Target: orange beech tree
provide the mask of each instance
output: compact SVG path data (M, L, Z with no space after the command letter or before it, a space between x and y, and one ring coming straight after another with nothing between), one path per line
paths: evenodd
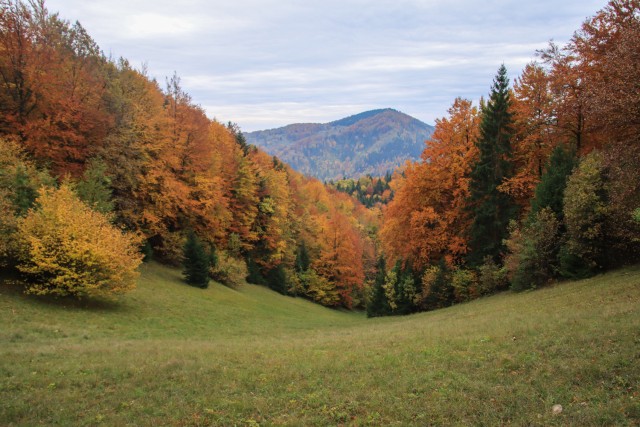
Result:
M395 197L384 210L384 220L381 232L381 238L388 257L387 261L392 265L398 258L413 261L415 267L422 268L443 258L452 263L460 260L467 250L466 233L469 226L469 218L466 212L467 200L469 196L469 175L477 154L477 149L474 144L478 135L479 117L478 111L469 100L457 98L449 110L449 117L436 120L435 130L422 155L422 162L410 164L404 169L404 178L397 174L391 182L395 192Z
M503 182L500 186L500 190L509 194L516 199L519 205L524 209L528 205L534 190L543 173L545 165L556 143L554 121L554 105L548 76L545 70L534 62L526 66L520 77L515 80L513 91L512 105L514 134L512 147L515 172L514 176Z

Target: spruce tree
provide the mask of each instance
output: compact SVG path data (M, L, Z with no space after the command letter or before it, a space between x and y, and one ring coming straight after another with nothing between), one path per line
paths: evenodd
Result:
M577 163L575 149L559 145L553 151L551 155L546 169L541 178L540 183L536 186L534 198L531 201L531 212L530 217L533 218L538 212L547 207L551 209L559 220L563 221L563 200L567 181Z
M387 315L390 313L389 305L384 288L386 273L384 256L380 256L377 263L376 273L372 289L371 296L366 308L367 313L367 317L375 317Z
M470 232L468 263L473 266L480 266L487 255L495 261L499 263L501 254L504 250L503 240L507 237L509 221L517 215L517 206L511 196L499 190L501 184L513 175L511 144L512 134L512 114L510 110L511 102L506 68L503 64L499 69L493 84L488 102L482 109L482 119L480 127L480 135L476 143L480 155L471 173L470 188L470 203L473 220Z
M285 270L283 265L279 263L279 265L269 270L266 277L266 280L268 287L283 295L287 295L288 292L287 287L287 278Z
M194 233L189 233L184 249L183 274L188 284L202 288L206 288L209 283L210 256L205 249L202 243Z
M297 273L303 273L309 269L311 263L309 254L304 241L303 241L296 251L296 258L294 266Z

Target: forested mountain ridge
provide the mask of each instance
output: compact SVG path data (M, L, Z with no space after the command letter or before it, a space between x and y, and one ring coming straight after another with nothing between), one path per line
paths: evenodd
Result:
M403 164L408 160L417 160L433 131L433 127L397 110L388 108L368 111L325 124L310 123L289 125L281 128L246 133L247 141L278 157L300 172L324 180L334 180L344 178L356 178L366 175L381 176Z

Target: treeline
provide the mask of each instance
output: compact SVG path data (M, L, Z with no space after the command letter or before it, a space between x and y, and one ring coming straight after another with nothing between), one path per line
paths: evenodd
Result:
M466 99L455 99L447 117L436 121L436 129L419 162L411 164L391 181L395 197L384 211L381 239L387 259L380 259L367 313L372 316L407 313L443 307L502 289L522 290L542 286L560 278L587 277L640 259L640 88L640 51L636 45L640 37L640 2L636 0L614 0L583 24L566 46L551 45L539 53L540 62L530 63L510 88L505 67L500 67L487 100L476 106Z
M282 293L305 296L326 306L362 306L364 277L374 264L372 233L375 217L345 194L328 189L317 180L303 177L278 160L249 145L236 125L212 121L181 87L177 75L167 79L165 88L123 59L117 61L107 58L79 23L71 24L48 12L43 2L3 1L0 16L0 198L2 241L0 254L4 263L15 265L43 293L55 290L60 276L73 269L78 277L91 265L84 259L99 249L87 243L85 253L59 253L93 231L64 229L65 215L90 225L86 219L94 213L105 216L107 225L128 232L122 235L148 258L180 266L188 236L195 236L208 254L211 276L232 286L248 279L271 287ZM77 281L59 294L87 294ZM49 261L32 255L49 247ZM76 216L86 205L92 211ZM36 221L31 228L24 226L25 221ZM44 226L43 220L58 218Z
M393 193L390 184L392 178L392 174L388 172L384 177L373 177L369 175L355 179L344 179L336 181L330 180L327 185L331 188L349 195L357 200L367 208L372 208L376 206L381 206L387 204L393 197Z

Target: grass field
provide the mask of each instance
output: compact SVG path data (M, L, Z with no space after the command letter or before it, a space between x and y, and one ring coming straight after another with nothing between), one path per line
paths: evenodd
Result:
M27 297L11 286L0 286L0 425L474 425L640 425L640 268L622 270L598 277L520 294L505 293L447 309L405 317L366 319L362 314L329 310L302 300L280 296L262 287L247 285L235 291L215 284L205 291L183 285L178 271L152 264L144 266L138 289L115 302L67 302ZM554 403L564 406L560 415L551 413Z

